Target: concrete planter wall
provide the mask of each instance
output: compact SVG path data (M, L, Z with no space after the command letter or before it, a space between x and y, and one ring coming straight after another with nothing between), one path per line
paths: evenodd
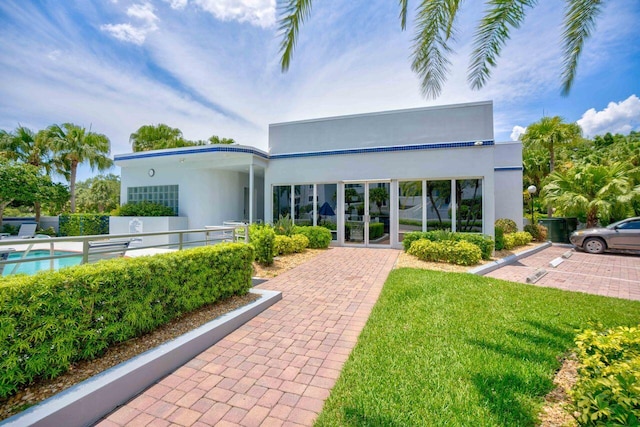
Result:
M182 230L188 229L188 217L131 217L111 216L109 222L109 234L116 234L158 232ZM169 236L149 236L143 237L141 244L144 246L159 245L177 245L179 241L179 235L171 235Z

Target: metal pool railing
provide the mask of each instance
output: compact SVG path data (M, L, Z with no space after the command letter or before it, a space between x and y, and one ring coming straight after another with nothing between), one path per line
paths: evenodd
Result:
M231 222L221 226L209 226L202 229L177 230L173 231L102 235L44 238L43 236L30 239L0 239L0 276L4 269L10 269L10 274L14 274L22 263L49 261L48 270L55 270L55 260L62 260L81 256L80 264L126 255L148 255L161 252L157 249L176 250L225 242L248 242L248 224ZM144 246L145 237L166 237L167 243L156 243ZM48 251L48 255L35 258L28 256L36 251ZM64 250L65 254L55 254ZM16 258L15 254L20 254L20 258Z

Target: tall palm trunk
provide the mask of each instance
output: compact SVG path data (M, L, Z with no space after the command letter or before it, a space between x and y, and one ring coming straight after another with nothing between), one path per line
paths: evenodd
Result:
M40 224L41 214L41 203L40 201L36 201L35 203L34 201L35 222L39 225Z
M549 168L551 173L555 172L554 171L555 166L555 162L554 147L553 142L551 142L549 146L550 157ZM548 218L552 218L553 214L553 209L551 204L547 204L547 210Z
M76 177L78 162L75 160L71 162L70 173L70 209L71 213L75 213L76 205L75 189Z

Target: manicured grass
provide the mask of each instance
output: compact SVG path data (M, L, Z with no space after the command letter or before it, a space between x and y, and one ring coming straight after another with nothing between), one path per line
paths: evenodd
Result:
M588 327L591 320L607 326L640 324L640 302L635 302L512 283L463 273L448 273L400 268L391 272L379 299L317 422L317 426L418 426L422 425L473 426L534 426L545 396L553 387L552 381L555 371L560 365L558 358L574 346L573 339L578 329Z

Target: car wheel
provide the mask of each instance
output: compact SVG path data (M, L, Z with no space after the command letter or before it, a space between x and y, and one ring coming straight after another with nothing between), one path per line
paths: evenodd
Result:
M599 254L603 253L606 248L606 246L603 240L599 238L587 238L583 244L583 247L586 252L593 254Z

